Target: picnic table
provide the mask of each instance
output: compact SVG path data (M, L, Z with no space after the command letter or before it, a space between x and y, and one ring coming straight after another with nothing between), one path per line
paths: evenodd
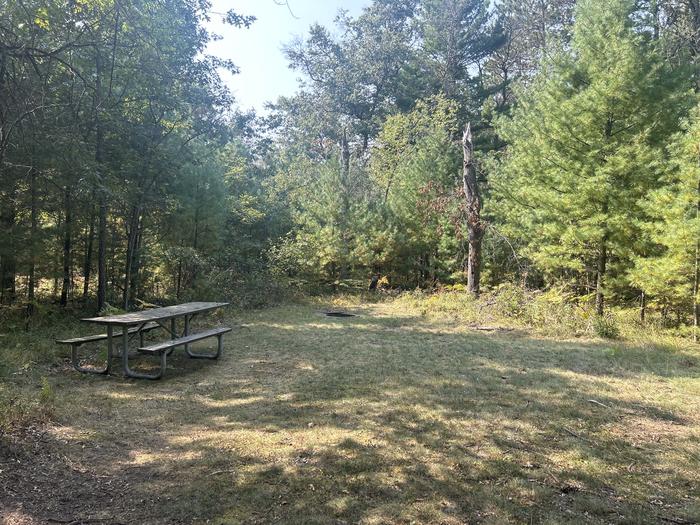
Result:
M81 337L57 341L60 344L70 344L73 365L77 371L86 373L109 374L114 353L114 340L121 338L121 357L124 374L128 377L144 379L160 379L166 370L166 358L176 347L183 346L189 358L200 359L218 359L222 352L223 346L222 338L224 334L230 332L231 328L221 327L190 333L190 321L197 315L228 306L229 303L203 302L191 302L172 306L149 309L144 311L82 319L85 322L106 326L107 333L93 336ZM77 353L78 347L85 343L107 340L107 365L101 369L86 368L80 365ZM159 356L160 366L158 372L151 374L132 370L129 365L129 341L139 336L139 353ZM218 337L217 352L204 354L191 351L190 344L211 337ZM160 328L171 335L171 339L148 346L144 345L144 333ZM178 334L177 323L182 318L182 331Z

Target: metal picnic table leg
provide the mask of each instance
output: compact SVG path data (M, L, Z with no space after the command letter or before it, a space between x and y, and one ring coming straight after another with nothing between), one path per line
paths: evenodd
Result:
M176 331L176 319L171 317L170 322L171 329L170 330L171 334L171 338L174 339L178 337ZM174 352L175 348L172 348L167 351L167 355L171 355Z
M189 330L190 316L186 315L184 317L184 336L188 336L189 334ZM185 344L185 350L188 355L190 354L190 346L189 344Z
M223 334L220 334L216 337L218 338L217 345L217 351L212 354L204 354L192 352L188 348L187 353L190 358L197 359L210 359L214 360L218 359L221 355L223 348Z
M128 359L129 358L128 351L129 338L128 337L128 326L122 327L123 333L122 359L124 374L128 377L140 379L160 379L162 376L166 368L166 352L160 352L160 370L155 374L147 374L133 371L129 368Z
M128 345L129 341L128 334L128 327L124 326L122 329L122 339L123 339L121 352L122 362L123 368L125 375L130 376L130 371L128 363Z
M77 371L84 373L88 373L100 375L105 375L109 374L111 357L110 352L108 347L107 361L105 367L100 369L84 367L80 365L80 360L78 356L78 350L79 344L73 343L71 346L71 358L73 366Z
M107 364L105 372L107 374L109 374L111 369L111 363L113 356L114 349L113 348L113 329L112 325L107 325Z
M217 351L214 353L199 353L191 351L189 344L184 346L187 354L190 358L197 359L207 359L216 360L221 356L223 348L223 334L219 334L217 337ZM185 316L185 335L189 335L189 320L188 316Z

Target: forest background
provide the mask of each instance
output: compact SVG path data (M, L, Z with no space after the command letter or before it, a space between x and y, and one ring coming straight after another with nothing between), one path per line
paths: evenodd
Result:
M698 109L700 10L697 0L536 0L489 3L483 0L374 0L357 18L340 11L333 28L316 25L284 48L290 66L303 78L295 95L278 99L263 116L239 110L219 74L222 68L235 72L235 64L206 54L207 43L218 37L204 29L208 19L220 15L237 31L245 31L255 18L233 11L215 14L206 0L151 1L81 0L46 2L3 1L0 35L0 294L4 321L27 329L58 306L96 312L193 299L227 299L242 307L270 304L293 294L365 289L373 276L387 295L409 290L450 292L461 301L464 296L544 326L550 313L577 329L615 336L617 321L612 312L634 309L637 320L689 333L697 326L700 265L700 113Z

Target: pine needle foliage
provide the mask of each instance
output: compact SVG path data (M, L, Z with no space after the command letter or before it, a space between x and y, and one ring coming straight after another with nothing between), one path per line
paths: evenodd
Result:
M493 182L499 200L498 213L506 224L505 231L525 244L525 253L549 281L568 279L584 292L595 290L599 311L602 315L604 295L625 282L635 254L642 249L640 223L648 214L642 198L659 185L659 173L663 158L662 140L674 130L686 104L679 73L670 71L657 54L655 42L635 28L632 19L634 4L627 0L584 0L578 4L571 45L545 61L533 83L521 93L521 103L510 116L497 121L497 131L509 146L496 166Z

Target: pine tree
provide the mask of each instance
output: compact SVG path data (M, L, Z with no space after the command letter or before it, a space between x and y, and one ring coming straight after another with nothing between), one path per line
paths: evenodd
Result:
M603 315L606 289L626 275L640 238L639 221L646 214L641 198L658 183L655 165L661 154L659 142L673 130L684 105L675 75L668 71L656 52L654 44L633 25L633 2L626 0L584 0L578 5L571 47L544 63L538 76L521 97L521 103L510 117L498 121L497 132L510 144L498 167L494 182L501 199L499 212L507 223L511 234L521 238L527 246L527 254L547 277L574 278L579 286L595 290L596 313Z
M373 152L371 172L376 194L380 201L381 229L373 237L383 240L372 248L376 258L371 263L386 272L393 270L403 276L416 276L410 283L423 284L447 272L454 272L458 269L447 264L457 249L449 244L455 240L454 219L458 214L458 202L456 188L459 180L460 152L454 138L458 131L457 104L443 96L436 96L418 102L413 112L391 116L385 123Z
M663 250L657 257L637 258L631 279L647 294L665 306L683 307L692 305L694 324L694 337L697 341L700 316L700 309L698 293L700 273L700 107L697 107L683 125L683 131L675 135L669 147L670 162L662 178L664 185L651 193L645 204L651 214L646 226L651 239Z

